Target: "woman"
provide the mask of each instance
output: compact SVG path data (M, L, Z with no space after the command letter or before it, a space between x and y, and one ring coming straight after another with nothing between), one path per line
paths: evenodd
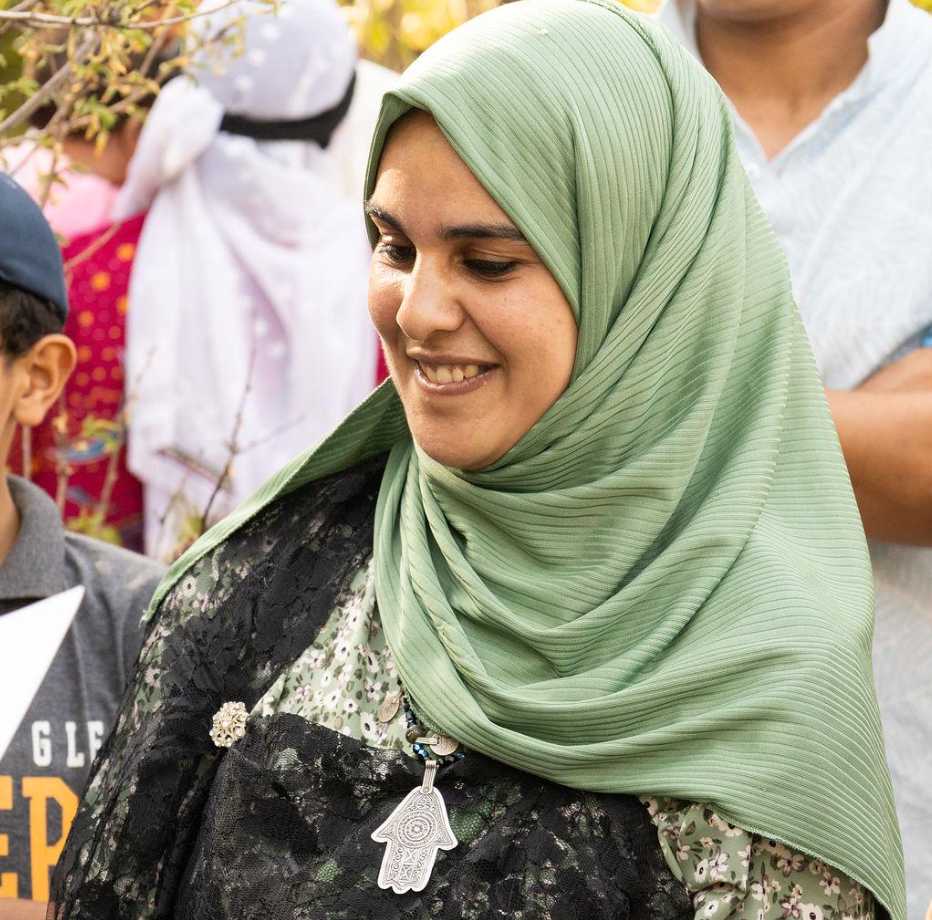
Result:
M657 29L600 0L537 0L498 9L462 27L422 56L386 100L373 143L368 206L374 248L368 301L393 376L321 445L295 461L178 563L159 594L133 692L102 757L56 875L57 916L523 918L904 917L902 862L870 677L871 592L863 534L781 256L735 158L727 109L710 79Z

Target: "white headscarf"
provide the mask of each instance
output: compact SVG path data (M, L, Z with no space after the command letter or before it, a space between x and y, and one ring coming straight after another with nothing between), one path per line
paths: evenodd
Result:
M201 28L206 31L239 16L247 16L243 53L235 59L229 49L199 54L192 69L197 82L178 77L164 88L149 115L116 209L117 220L150 207L132 272L127 337L127 385L130 415L129 466L146 485L146 549L159 554L174 543L171 506L180 512L203 511L227 462L234 433L238 447L227 486L213 503L213 519L232 509L284 463L333 427L374 386L376 339L367 316L365 294L369 253L358 189L346 190L346 166L333 151L308 142L255 140L218 131L225 112L258 120L301 120L333 108L343 98L354 72L357 53L347 25L333 0L284 0L277 16L249 0L211 16ZM337 145L345 158L345 140Z

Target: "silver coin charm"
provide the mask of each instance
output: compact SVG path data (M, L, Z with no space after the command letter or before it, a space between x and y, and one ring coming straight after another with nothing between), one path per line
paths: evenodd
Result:
M400 894L410 891L418 892L425 888L430 878L438 850L451 850L459 844L450 826L445 804L440 793L433 785L438 761L431 759L426 762L425 776L421 785L410 792L389 817L371 836L374 841L387 844L378 879L378 887Z
M442 757L455 753L459 749L460 744L457 740L441 734L437 734L425 736L418 736L415 728L413 740L417 744L429 746L434 755Z
M402 698L402 690L398 688L383 699L379 707L377 715L380 722L384 724L392 721L399 710Z
M457 740L444 735L438 735L435 740L430 745L433 752L438 756L443 757L455 753L459 748L459 743Z

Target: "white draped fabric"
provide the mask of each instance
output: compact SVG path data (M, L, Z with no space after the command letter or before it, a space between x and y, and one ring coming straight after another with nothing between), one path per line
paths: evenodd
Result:
M116 209L117 220L149 207L131 278L127 338L127 388L130 415L129 466L146 486L146 539L148 552L161 555L171 549L184 516L204 511L232 454L230 474L212 503L212 520L228 512L282 465L333 427L374 385L377 345L365 308L369 250L361 208L363 171L381 91L388 87L389 72L369 67L359 76L352 107L326 150L311 142L259 141L218 131L224 112L259 120L301 120L333 108L343 98L357 65L355 45L342 15L332 0L284 0L277 15L247 0L202 21L207 34L235 16L247 14L242 55L233 57L229 48L199 55L191 69L197 80L179 77L164 87L149 116Z

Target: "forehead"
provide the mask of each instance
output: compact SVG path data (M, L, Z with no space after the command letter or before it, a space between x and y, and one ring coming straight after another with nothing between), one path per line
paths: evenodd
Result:
M373 205L392 212L406 222L432 223L438 226L461 222L465 219L511 223L508 217L459 156L430 114L420 111L412 111L397 121L389 133L380 158L371 201Z

